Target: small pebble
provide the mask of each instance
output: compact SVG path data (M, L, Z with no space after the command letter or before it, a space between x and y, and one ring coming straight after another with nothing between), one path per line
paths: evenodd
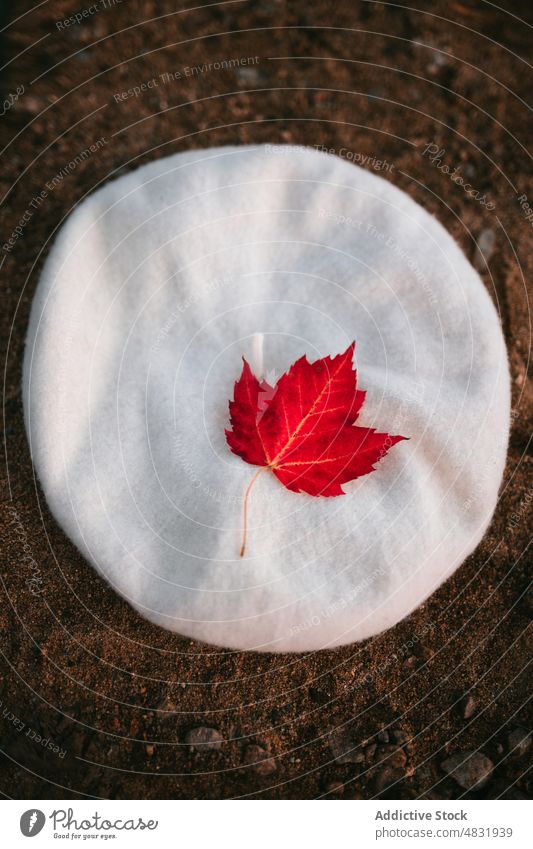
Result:
M379 794L383 792L392 785L400 781L404 778L404 774L402 770L386 766L375 777L373 786L376 793Z
M433 766L429 763L425 763L416 769L416 777L419 785L423 785L428 783L432 786L435 782L435 776Z
M329 745L333 756L336 762L341 764L362 762L363 758L359 742L353 729L347 728L341 728L330 731L329 740Z
M36 98L32 96L26 96L22 102L23 107L29 112L33 114L36 114L40 112L44 109L44 105L41 101Z
M243 762L253 770L256 774L264 777L269 775L276 771L277 767L274 758L270 757L268 752L257 744L251 744L246 747L244 754Z
M521 757L527 753L531 746L531 733L521 726L517 726L508 734L508 745L510 753L514 757Z
M486 270L490 259L494 251L496 241L495 232L491 229L487 228L487 229L482 230L478 238L473 261L474 267L479 271Z
M442 68L448 65L449 60L447 55L443 52L439 52L437 48L432 48L431 60L426 66L428 73L435 74Z
M223 742L223 738L218 730L207 727L199 727L189 731L186 735L185 740L186 744L189 745L192 751L220 750Z
M443 771L450 775L460 786L467 790L479 790L487 783L492 773L493 768L493 764L491 760L480 752L474 751L455 752L441 764Z
M235 74L239 83L244 84L257 84L261 81L261 77L260 73L258 69L254 67L240 67L235 70Z
M473 716L477 709L477 703L471 694L462 700L462 713L464 719L468 719Z
M400 747L392 745L382 745L377 748L376 761L385 761L387 767L398 768L404 769L407 761L407 756L404 750Z
M400 744L404 744L409 742L411 738L407 732L402 729L397 729L392 732L394 738L396 742Z

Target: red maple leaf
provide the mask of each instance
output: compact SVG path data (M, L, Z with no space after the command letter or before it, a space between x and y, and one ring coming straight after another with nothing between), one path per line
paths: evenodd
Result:
M248 463L261 467L251 480L244 497L244 529L241 557L245 552L248 496L253 483L263 471L270 470L288 490L329 497L344 495L342 485L375 470L375 465L394 444L406 438L354 425L367 393L356 389L356 372L353 366L354 342L343 354L319 359L310 364L304 355L271 387L264 381L259 381L244 358L242 374L235 384L234 400L229 403L231 430L225 431L229 449Z

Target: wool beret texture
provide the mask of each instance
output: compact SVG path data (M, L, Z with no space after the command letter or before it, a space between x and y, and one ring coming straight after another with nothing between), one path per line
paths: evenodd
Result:
M451 236L430 214L387 180L334 156L291 146L266 146L201 149L160 159L107 183L79 204L63 226L46 260L32 305L23 373L25 421L35 468L52 514L91 565L143 616L165 628L223 647L264 651L310 651L358 641L390 628L416 608L458 568L484 535L495 507L505 461L510 417L508 364L497 312L481 280ZM304 353L310 360L344 351L354 339L358 387L368 393L357 424L410 438L393 447L370 474L344 485L344 496L327 499L289 491L271 474L261 475L249 500L247 556L238 557L243 525L243 495L255 469L230 452L225 437L229 402L245 356L253 364L258 332L264 336L264 371L271 384Z

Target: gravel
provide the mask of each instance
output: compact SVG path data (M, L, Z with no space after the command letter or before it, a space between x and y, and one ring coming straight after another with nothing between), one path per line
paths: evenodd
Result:
M464 719L469 719L474 715L477 710L477 703L473 696L469 695L462 700L462 714Z
M373 788L376 794L380 794L386 791L391 785L395 785L403 780L405 776L404 772L400 769L396 769L388 766L379 771L374 779Z
M185 741L192 751L199 751L204 752L208 750L219 750L223 742L223 738L219 731L213 728L201 726L191 730L186 734Z
M263 777L270 775L276 771L277 767L275 760L269 754L265 749L260 746L255 744L251 744L246 747L243 760L246 765L256 774Z
M340 728L331 731L329 737L329 746L335 761L340 764L355 763L359 763L364 760L364 756L361 747L360 741L353 728Z
M525 728L521 726L517 726L508 734L508 745L510 753L514 757L522 757L528 752L531 746L531 733Z
M486 271L490 259L494 251L496 241L496 237L494 232L491 228L487 228L482 230L478 238L473 261L475 268L479 271Z
M400 747L392 745L380 745L377 750L375 759L377 762L384 761L387 767L403 769L406 765L407 761L407 756L404 750Z
M441 764L443 771L450 775L460 786L467 790L478 790L487 784L491 776L493 769L493 763L488 757L481 753L476 751L464 751L454 753Z

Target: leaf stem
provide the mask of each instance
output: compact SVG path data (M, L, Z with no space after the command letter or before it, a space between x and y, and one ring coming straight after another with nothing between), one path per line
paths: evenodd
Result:
M240 556L241 558L245 555L247 536L247 522L248 500L249 495L253 485L258 477L267 467L261 467L254 475L249 483L245 492L243 503L243 521L244 525L242 543L240 551Z
M263 352L264 342L264 333L254 333L252 339L252 370L256 377L261 381L264 375L264 356Z

